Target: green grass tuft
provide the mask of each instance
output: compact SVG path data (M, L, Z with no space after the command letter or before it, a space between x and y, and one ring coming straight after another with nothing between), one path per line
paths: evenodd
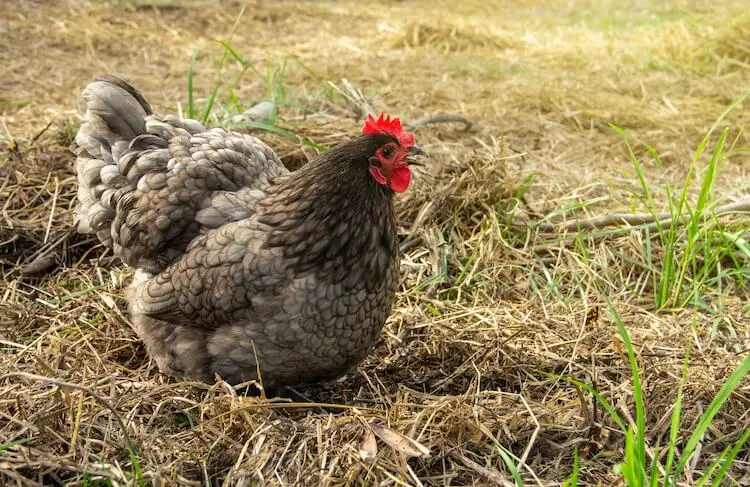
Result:
M732 145L728 145L729 129L723 128L705 166L701 169L699 165L716 130L729 113L738 107L749 94L745 94L733 103L718 117L697 148L681 187L675 197L675 189L667 183L664 189L667 199L667 210L671 218L666 223L657 218L662 212L661 205L657 204L643 165L635 154L630 142L626 140L629 157L634 168L643 194L641 198L648 211L655 217L657 234L663 254L659 263L654 263L654 252L650 239L646 239L646 265L652 272L654 284L654 302L657 309L678 308L691 305L711 311L711 307L705 299L705 295L729 279L736 278L743 287L746 283L748 269L742 258L736 255L738 251L747 257L747 243L740 232L727 231L716 215L717 201L713 189L722 164L733 151L739 134ZM695 176L699 175L698 199L692 205L688 199ZM659 154L652 146L645 147L658 166L662 166ZM623 129L611 126L618 134L625 136ZM726 267L727 260L731 266Z
M636 487L651 485L660 485L668 487L677 485L688 461L694 453L717 413L750 370L750 355L746 355L743 361L722 386L719 392L699 419L695 428L679 454L676 466L672 469L673 459L678 447L678 434L683 395L681 385L676 397L673 409L666 465L663 470L663 476L659 472L659 444L653 446L653 455L649 458L646 453L648 447L645 436L646 413L643 401L643 393L639 376L639 369L634 348L624 324L612 304L608 302L609 309L624 342L631 368L634 400L636 405L635 429L631 423L627 428L624 460L617 466L628 486ZM716 472L713 481L718 486L726 474L728 466L748 439L748 435L746 431L730 450L728 446L721 455L710 464L701 480L705 482ZM684 367L683 386L687 376L687 360Z

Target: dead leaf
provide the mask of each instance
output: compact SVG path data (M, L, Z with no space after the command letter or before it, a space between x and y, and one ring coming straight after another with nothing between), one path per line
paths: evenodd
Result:
M361 459L366 462L370 462L376 458L378 450L377 446L377 442L372 430L368 428L365 432L364 437L361 442L359 447Z
M370 422L369 425L372 430L382 441L395 450L408 456L412 457L421 458L428 457L430 454L429 449L422 445L417 441L402 434L394 430L375 422Z
M22 266L20 270L22 275L29 276L39 274L47 271L56 264L57 260L55 253L43 253L36 258L31 262Z
M584 322L585 326L592 326L597 329L599 325L599 320L600 310L599 306L595 306L590 308L587 313Z

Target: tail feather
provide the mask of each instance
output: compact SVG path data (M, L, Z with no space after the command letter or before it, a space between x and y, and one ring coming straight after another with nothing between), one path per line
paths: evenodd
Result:
M151 106L138 91L125 81L110 75L99 77L83 90L81 106L85 121L76 136L73 148L77 155L76 170L78 177L78 202L76 210L76 217L79 233L96 233L100 240L108 246L112 246L112 237L109 227L115 216L115 209L112 200L113 194L127 183L116 163L123 152L127 150L132 140L146 132L146 117L152 114Z
M77 155L78 200L75 215L79 232L93 234L129 266L152 273L158 273L183 254L194 238L226 223L249 217L271 178L288 172L269 147L253 137L216 128L209 130L199 122L170 115L157 116L140 93L125 81L106 75L89 84L83 91L82 106L84 121L77 134L72 148Z
M116 77L109 75L99 77L85 88L82 97L83 106L85 117L99 127L95 133L101 135L114 135L114 138L107 139L110 145L120 140L130 140L146 131L145 117L152 114L152 109L143 96L130 84ZM103 126L96 122L103 122Z

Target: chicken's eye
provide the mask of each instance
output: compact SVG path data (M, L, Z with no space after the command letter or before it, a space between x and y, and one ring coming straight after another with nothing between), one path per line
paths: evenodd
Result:
M383 148L381 152L384 158L385 157L387 159L391 158L391 157L393 154L393 149L389 146L387 146Z

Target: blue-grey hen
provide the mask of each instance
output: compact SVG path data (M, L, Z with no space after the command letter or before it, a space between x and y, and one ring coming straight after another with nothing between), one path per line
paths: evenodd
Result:
M253 136L217 128L209 129L197 121L153 114L149 104L133 85L107 74L88 85L81 96L84 121L73 143L78 181L77 226L80 233L93 233L136 273L127 295L134 328L162 372L174 377L212 382L217 374L232 384L260 378L266 388L322 381L338 377L357 365L375 345L391 308L398 281L399 258L392 193L405 191L410 184L412 156L421 152L396 118L369 116L360 135L320 155L296 171L288 171L271 148Z

